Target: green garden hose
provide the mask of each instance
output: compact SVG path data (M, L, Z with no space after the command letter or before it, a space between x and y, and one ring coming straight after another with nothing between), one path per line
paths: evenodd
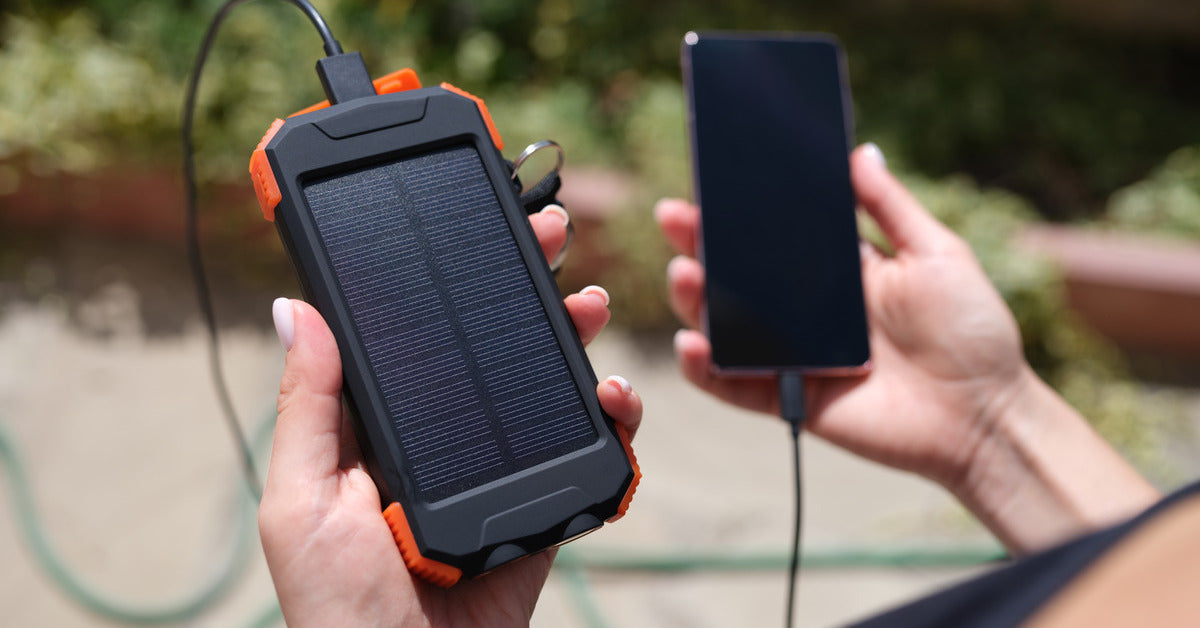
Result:
M0 457L9 480L11 501L16 514L21 535L39 567L67 597L92 613L112 621L132 625L160 625L181 623L199 616L223 598L245 570L254 540L255 505L247 495L240 498L233 546L214 577L180 599L160 604L146 605L115 599L101 592L70 569L48 538L33 499L27 469L10 432L0 420ZM270 414L269 420L265 420L256 434L256 442L263 442L273 429L274 413ZM239 487L238 495L245 495Z
M624 549L611 549L586 551L562 548L556 564L588 570L663 573L697 571L720 572L755 571L775 571L788 569L790 556L783 552L717 553L709 552L659 552ZM1008 556L1001 547L978 547L920 548L887 547L879 548L849 547L807 551L803 555L803 569L817 569L945 567L965 567L1003 560Z

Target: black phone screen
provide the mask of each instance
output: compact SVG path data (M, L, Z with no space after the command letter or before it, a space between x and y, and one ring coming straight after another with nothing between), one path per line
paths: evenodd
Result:
M852 131L849 95L840 47L832 37L813 35L688 34L683 44L683 65L689 109L696 197L701 208L702 236L699 249L706 273L706 329L713 346L713 360L717 370L830 369L861 367L869 358L854 199L849 176L849 154Z

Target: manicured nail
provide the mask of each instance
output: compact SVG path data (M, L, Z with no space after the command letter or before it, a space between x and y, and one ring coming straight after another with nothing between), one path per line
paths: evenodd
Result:
M561 218L564 226L570 223L569 215L563 207L555 204L551 204L544 207L539 213L544 214L552 214Z
M580 294L594 294L602 298L605 306L610 305L610 294L602 287L594 285L590 285L580 290Z
M285 351L290 351L294 342L295 330L294 308L289 299L280 297L274 300L272 307L272 314L278 337Z
M667 267L667 274L668 280L673 282L677 280L682 272L682 269L686 263L687 257L683 255L678 255L670 260Z
M676 352L677 353L681 352L684 342L684 337L688 330L684 329L678 329L673 338L673 346Z
M881 149L873 142L868 142L863 145L863 150L869 157L873 159L882 166L886 168L887 166L887 161Z
M653 212L656 220L661 222L662 214L667 206L677 202L677 199L671 198L661 198L654 204Z
M619 375L611 375L606 378L606 383L616 388L624 395L629 395L632 391L632 386L625 378Z

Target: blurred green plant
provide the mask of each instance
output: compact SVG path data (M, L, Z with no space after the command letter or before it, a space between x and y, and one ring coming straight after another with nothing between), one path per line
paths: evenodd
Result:
M190 62L198 46L207 17L207 11L183 11L166 3L145 3L125 20L107 26L90 11L76 8L46 21L9 14L3 21L4 45L0 58L0 70L7 79L0 87L0 157L26 157L35 169L85 171L115 163L137 167L177 161L182 92ZM255 134L260 136L270 120L300 103L318 101L319 87L289 75L290 61L317 44L298 37L282 37L270 47L258 45L264 33L288 23L270 3L248 5L225 29L201 86L197 134L205 158L198 161L202 177L241 175ZM300 29L303 17L287 13Z
M108 157L96 137L101 134L122 135L143 126L169 128L175 115L166 113L175 98L172 83L145 60L123 50L100 34L93 19L85 12L73 12L52 25L12 15L3 22L4 54L0 54L0 108L0 158L26 152L41 167L80 171L96 169Z
M848 51L861 135L891 145L891 156L933 177L965 172L988 187L1010 188L1031 199L1040 213L1059 219L1097 215L1111 192L1141 179L1167 153L1200 134L1200 84L1192 75L1200 60L1200 43L1185 36L1095 29L1088 21L1035 4L1002 12L966 5L956 8L904 2L840 4L754 0L736 3L616 0L451 0L415 1L327 0L317 2L348 49L360 49L376 74L411 65L430 81L451 80L489 98L506 93L526 99L568 90L600 149L573 147L573 154L610 159L633 151L605 139L621 135L631 103L646 98L640 91L678 78L678 40L687 29L826 30L840 34ZM81 169L114 153L157 161L172 152L181 88L205 26L220 0L166 3L149 0L17 0L3 13L5 76L14 79L0 95L0 113L6 120L3 153L29 151L46 156L46 165ZM206 140L208 176L241 177L246 153L272 118L321 99L310 65L319 51L317 39L298 11L282 2L257 2L235 11L218 45L202 96L201 137ZM12 120L32 121L20 130Z
M605 269L600 280L622 306L614 311L614 322L635 329L663 329L676 325L666 305L665 267L672 254L659 232L651 210L657 200L667 196L688 197L690 182L690 161L688 157L682 91L677 82L656 79L643 85L631 86L634 96L622 107L618 125L624 151L620 162L637 183L629 196L629 206L606 221L603 241L609 255L618 262Z
M1162 165L1154 169L1146 179L1117 191L1111 198L1105 215L1099 226L1126 231L1134 231L1196 241L1200 241L1200 145L1184 147L1171 154Z

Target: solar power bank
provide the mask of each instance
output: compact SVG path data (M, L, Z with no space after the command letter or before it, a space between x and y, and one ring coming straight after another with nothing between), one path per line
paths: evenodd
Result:
M344 393L359 443L385 506L384 513L410 571L443 587L584 534L624 514L640 476L625 433L598 406L596 379L514 189L510 170L500 154L501 141L482 101L449 85L422 88L411 69L375 81L376 94L306 110L273 124L251 158L251 173L265 216L274 222L299 277L304 296L321 312L337 339L344 371Z

